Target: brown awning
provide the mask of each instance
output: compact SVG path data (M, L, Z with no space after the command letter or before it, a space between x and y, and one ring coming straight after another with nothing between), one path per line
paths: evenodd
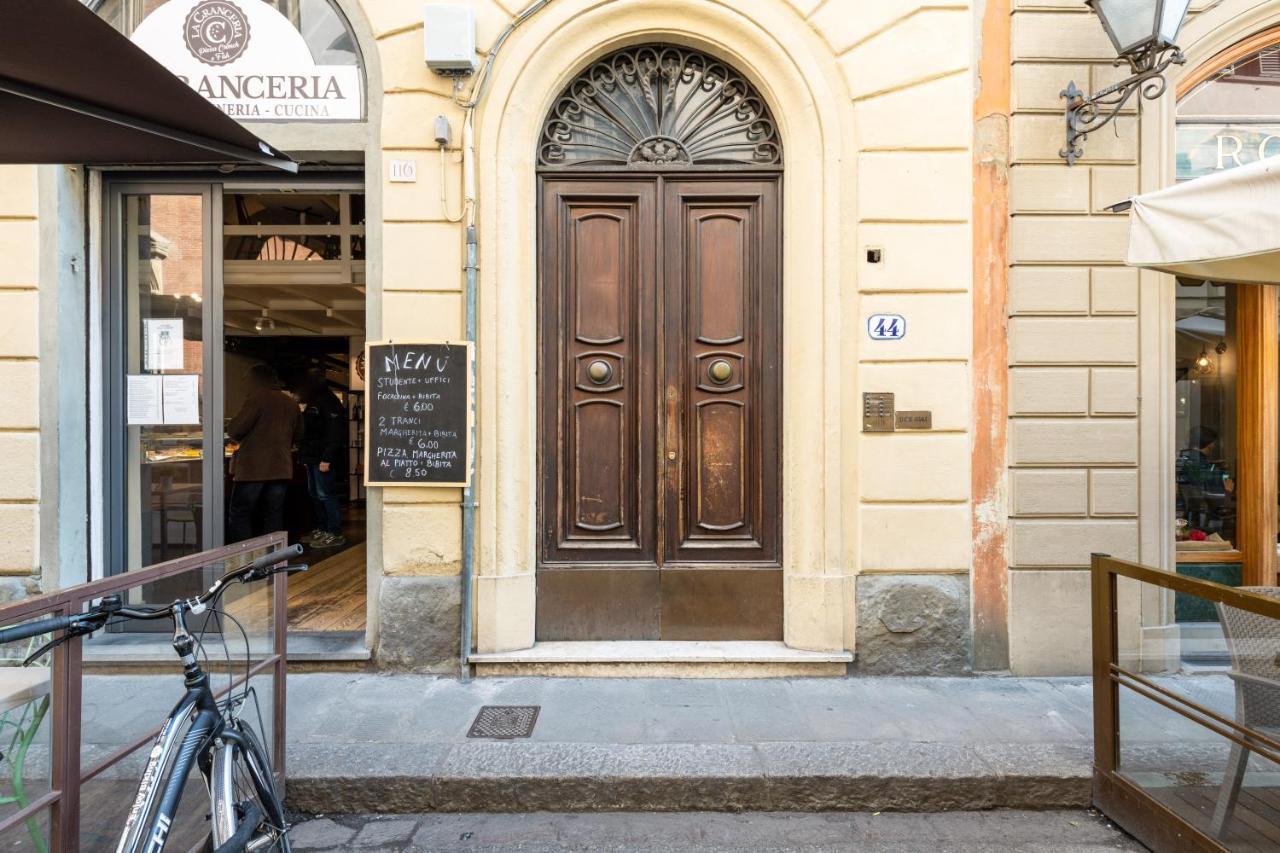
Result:
M77 0L0 0L0 163L61 163L86 165L256 163L296 172L297 165L220 111Z

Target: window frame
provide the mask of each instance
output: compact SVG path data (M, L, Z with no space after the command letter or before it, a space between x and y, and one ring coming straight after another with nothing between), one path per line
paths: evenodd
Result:
M1215 560L1210 554L1195 554L1196 562L1242 562L1242 586L1277 586L1277 535L1280 531L1280 286L1236 284L1235 304L1236 356L1236 469L1235 473L1236 523L1236 558ZM1177 124L1177 103L1224 67L1268 47L1280 46L1280 26L1273 26L1241 39L1203 62L1177 84L1173 116L1175 129Z

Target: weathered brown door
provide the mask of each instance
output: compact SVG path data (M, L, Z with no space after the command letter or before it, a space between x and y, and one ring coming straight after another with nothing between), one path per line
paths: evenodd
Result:
M780 227L777 177L639 177L542 178L539 356L540 481L537 639L782 639L780 547Z

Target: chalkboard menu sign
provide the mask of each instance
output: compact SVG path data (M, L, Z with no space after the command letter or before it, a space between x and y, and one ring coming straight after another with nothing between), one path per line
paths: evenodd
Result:
M370 486L467 486L470 467L471 376L470 371L471 345L466 342L381 342L368 344L366 352L366 384L367 390L365 483Z

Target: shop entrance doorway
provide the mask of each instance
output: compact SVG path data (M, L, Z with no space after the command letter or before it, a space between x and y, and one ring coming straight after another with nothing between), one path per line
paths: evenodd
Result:
M315 651L363 647L366 609L365 494L362 485L363 351L365 332L365 227L362 182L294 185L110 183L107 285L104 302L105 352L103 552L106 575L131 570L280 528L307 547L311 571L291 581L289 606L291 646L313 634L321 640ZM279 464L266 471L239 452L268 424L260 393L274 401L273 418L298 420L299 430L285 429ZM325 462L322 490L316 487L321 462Z

